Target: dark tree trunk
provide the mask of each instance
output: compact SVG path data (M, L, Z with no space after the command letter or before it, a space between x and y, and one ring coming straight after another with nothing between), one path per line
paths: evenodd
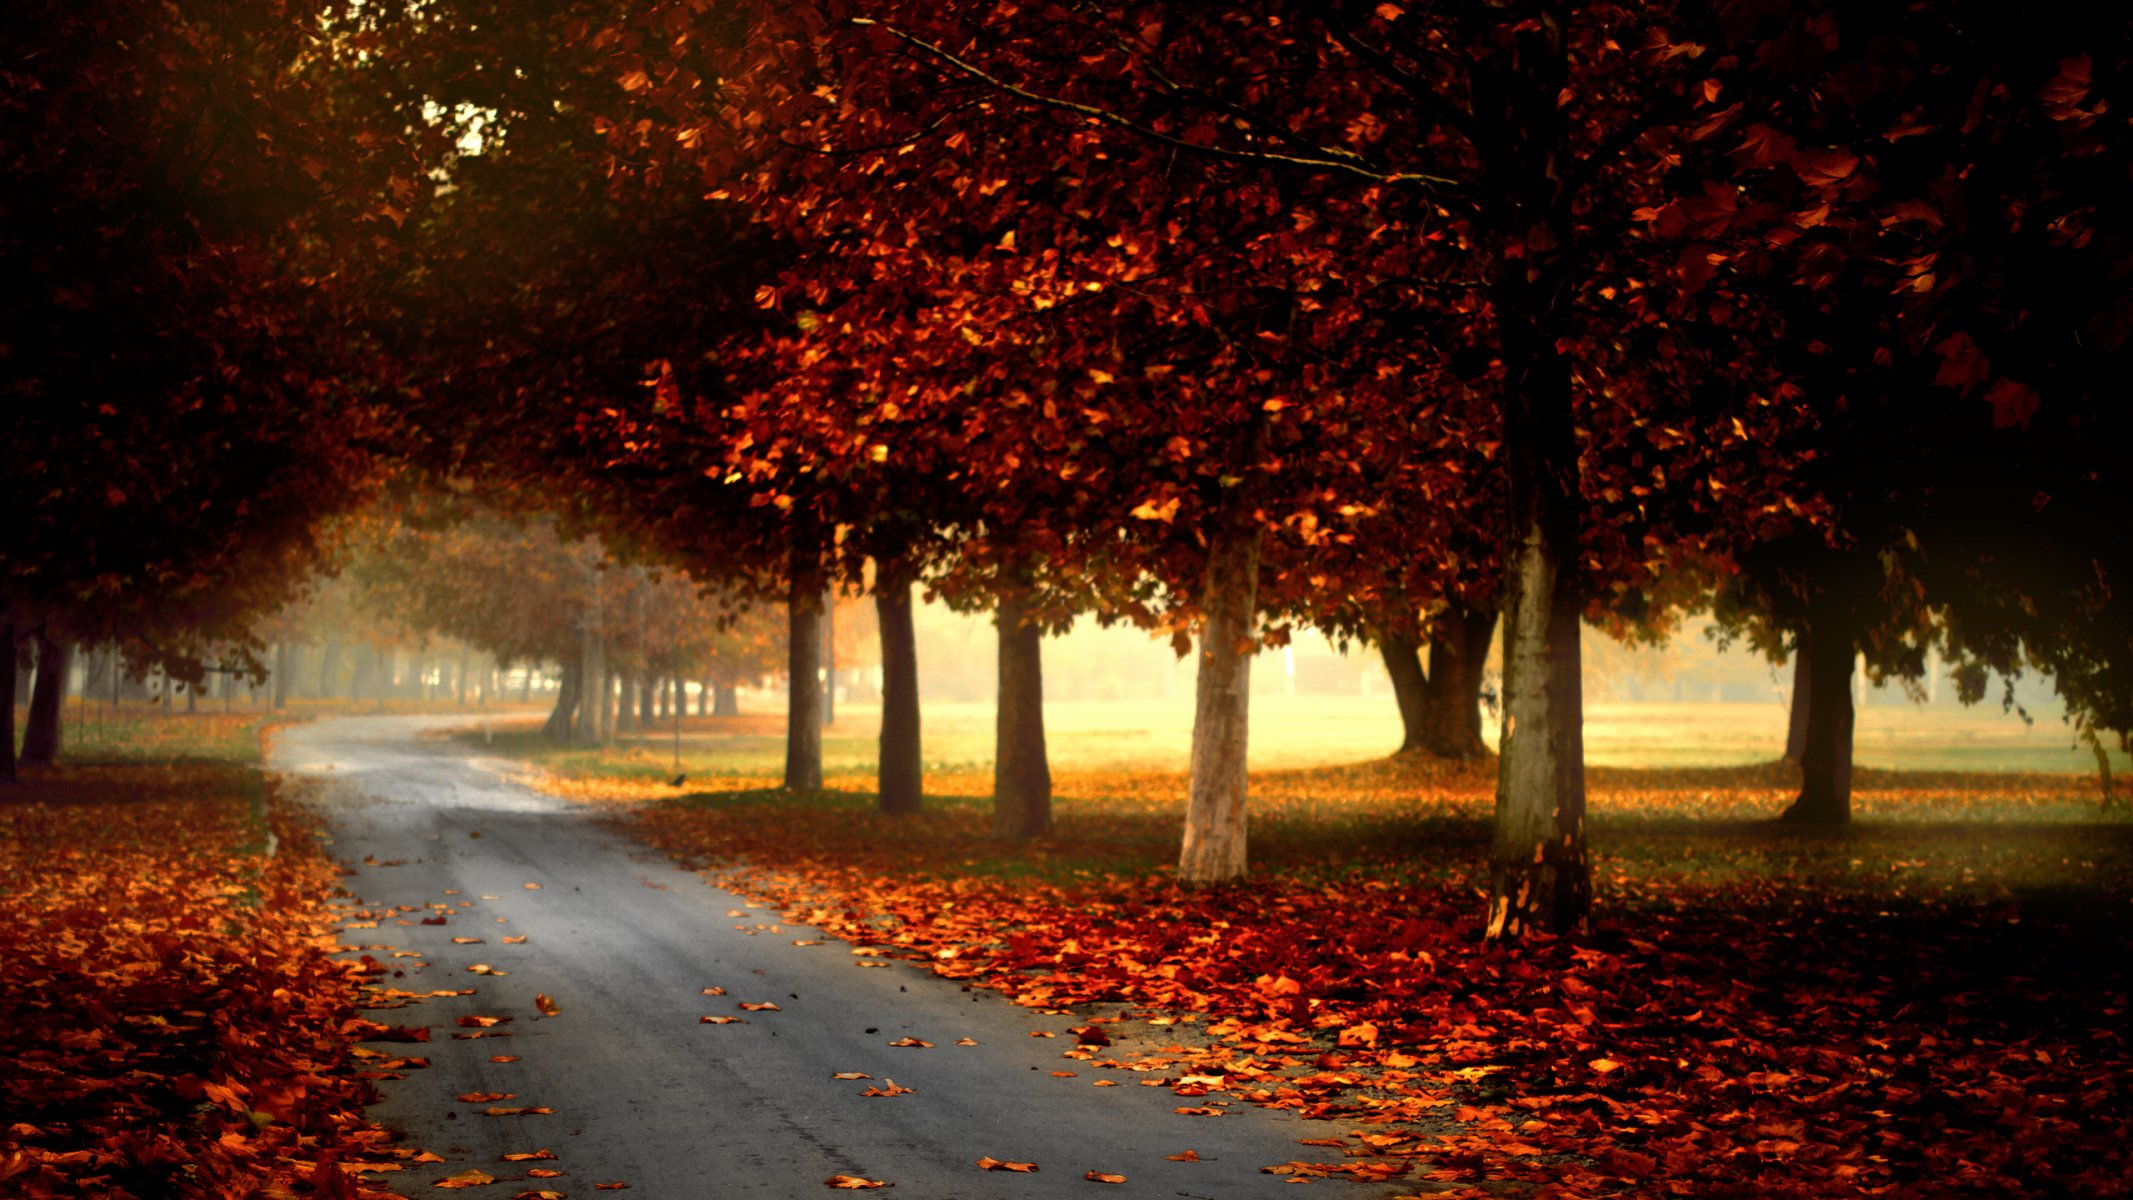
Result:
M272 708L277 711L285 709L289 692L289 684L295 657L289 642L283 641L276 644L272 686Z
M578 744L603 745L609 733L607 696L610 686L604 653L604 632L597 585L580 630L579 683L579 717L574 724L573 734Z
M13 783L17 781L17 755L15 733L15 718L18 691L19 661L15 623L11 619L0 624L0 647L4 647L7 666L7 684L5 697L0 699L0 746L0 783Z
M644 688L641 677L624 675L619 677L617 714L614 727L617 733L635 731L640 725L639 717Z
M573 718L579 706L582 671L577 661L565 662L555 705L542 730L544 737L553 742L562 743L572 740Z
M1807 636L1804 631L1798 635L1794 656L1795 673L1789 707L1789 715L1784 760L1796 764L1804 761L1811 698L1812 672L1807 644Z
M882 710L878 759L878 803L882 813L903 814L919 812L922 802L922 770L919 698L911 583L892 569L892 564L878 564L875 600L880 632L883 678Z
M1488 647L1498 618L1493 611L1450 608L1438 615L1432 628L1423 749L1433 756L1454 759L1485 758L1487 750L1481 735L1480 691Z
M712 699L712 707L710 715L717 717L738 717L737 685L721 681L710 686L709 693Z
M531 704L535 673L535 666L529 662L525 667L522 676L520 692L520 704Z
M455 704L462 709L467 706L467 695L470 660L469 650L462 646L457 662L455 673Z
M783 787L795 791L819 789L822 785L823 688L821 684L822 654L825 647L822 572L818 550L811 536L797 539L792 554L788 598L788 697L787 754Z
M1051 783L1043 722L1042 629L1028 616L1023 599L1018 597L1001 599L996 616L999 635L993 835L1019 841L1047 836L1051 830Z
M1850 821L1851 765L1855 716L1852 690L1855 644L1848 621L1839 604L1811 600L1805 641L1810 674L1807 715L1801 761L1802 785L1798 797L1781 815L1782 820L1806 824L1841 825Z
M661 685L649 675L638 677L635 682L637 704L636 723L639 727L648 729L656 727L655 694Z
M1382 631L1375 639L1391 682L1403 729L1403 738L1396 755L1423 749L1428 719L1427 709L1429 697L1420 657L1420 643L1412 637Z
M1179 881L1193 886L1241 881L1248 871L1247 753L1251 663L1257 649L1254 625L1261 536L1258 527L1231 513L1211 531L1203 594L1204 627L1200 641L1187 813L1178 869Z
M55 761L63 747L61 719L69 662L69 647L46 635L37 637L37 665L19 760L26 764L49 764Z

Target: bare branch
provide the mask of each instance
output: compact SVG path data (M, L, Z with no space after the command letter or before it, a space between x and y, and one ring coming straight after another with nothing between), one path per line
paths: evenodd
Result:
M1332 152L1294 155L1211 146L1170 135L1103 108L1038 93L1004 81L942 47L869 18L849 18L850 24L877 28L999 91L1035 105L1071 112L1154 143L1169 146L1197 156L1224 161L1304 169L1359 178L1374 183L1451 189L1460 186L1456 180L1419 173L1389 171L1335 156Z

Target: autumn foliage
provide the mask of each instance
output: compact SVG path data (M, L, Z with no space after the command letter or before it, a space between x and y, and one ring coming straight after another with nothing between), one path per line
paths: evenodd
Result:
M270 795L248 767L198 764L76 767L44 774L0 810L0 888L9 916L0 935L0 1086L9 1120L0 1133L0 1194L25 1197L161 1198L317 1195L343 1200L386 1195L357 1181L353 1160L391 1158L382 1148L388 1135L361 1117L371 1089L350 1068L354 984L333 959L323 903L338 878L301 815Z
M1495 1196L1511 1180L1551 1196L2123 1194L2129 1164L2124 1035L2127 840L2116 826L2088 838L2037 820L2086 803L2072 779L1863 776L1862 805L1888 825L1850 840L1750 832L1741 819L1765 812L1787 789L1778 771L1597 772L1592 796L1614 852L1595 864L1611 915L1583 942L1541 939L1521 954L1483 944L1470 919L1490 784L1481 770L1384 764L1255 779L1263 845L1281 867L1246 888L1188 891L1161 876L1162 848L1176 834L1175 775L1064 775L1058 836L1018 852L987 839L979 810L951 802L919 819L837 812L746 791L633 810L632 829L689 861L730 865L713 874L851 942L862 963L891 955L1037 1008L1069 1007L1094 1019L1062 1054L1126 1082L1162 1080L1185 1111L1248 1101L1325 1123L1276 1175L1394 1180ZM2071 875L2092 881L2060 904L2038 900Z

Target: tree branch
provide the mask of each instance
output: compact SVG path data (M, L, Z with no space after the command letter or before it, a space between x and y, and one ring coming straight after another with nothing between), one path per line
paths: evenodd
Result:
M1318 155L1294 155L1211 146L1170 135L1103 108L1038 93L1004 81L942 47L872 19L849 18L851 25L877 28L1001 92L1039 106L1070 112L1152 142L1214 160L1304 169L1359 178L1373 183L1418 185L1428 188L1456 188L1459 181L1419 173L1393 172L1343 159L1329 152Z

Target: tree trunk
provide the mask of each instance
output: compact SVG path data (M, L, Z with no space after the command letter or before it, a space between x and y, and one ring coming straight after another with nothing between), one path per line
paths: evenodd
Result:
M661 686L651 675L640 675L634 683L637 694L636 724L641 728L656 728L657 715L655 703L655 694Z
M1404 754L1421 749L1424 745L1428 702L1427 682L1421 664L1418 641L1411 637L1381 631L1375 639L1391 682L1403 729L1403 739L1395 754Z
M1567 933L1583 926L1591 907L1591 877L1585 849L1581 669L1576 453L1568 367L1538 321L1521 321L1516 310L1500 313L1504 378L1504 455L1509 503L1504 615L1504 699L1492 847L1489 939L1514 939L1529 931ZM1504 269L1519 274L1516 262Z
M1230 517L1211 533L1203 596L1204 621L1197 675L1195 718L1191 749L1189 799L1178 871L1179 881L1196 886L1242 880L1247 872L1247 763L1250 668L1257 645L1254 626L1260 546L1259 528Z
M1804 761L1811 697L1812 673L1806 631L1797 634L1794 656L1795 673L1789 707L1788 728L1783 760L1797 764Z
M601 745L607 738L605 697L608 683L599 597L596 583L594 596L581 624L578 686L580 714L572 730L578 744Z
M650 712L648 716L648 723L656 723L664 717L668 710L667 702L670 681L663 676L654 681L650 694Z
M542 730L543 736L552 742L561 743L571 740L573 729L573 718L579 706L582 672L578 662L570 661L563 664L563 674L555 705Z
M712 705L710 715L717 717L738 717L737 686L730 682L721 681L713 684L707 689Z
M878 564L875 600L880 631L883 677L882 711L878 755L878 803L881 812L898 815L918 812L922 802L922 770L919 697L911 584L884 564Z
M69 651L67 646L47 635L40 634L37 639L37 665L19 760L26 764L49 764L55 761L62 747L61 717L69 664Z
M1423 748L1432 756L1451 759L1470 759L1486 757L1486 746L1482 738L1479 695L1488 646L1497 620L1495 612L1452 607L1437 615L1432 631Z
M287 641L277 642L276 647L272 686L272 708L277 711L285 709L288 697L290 676L293 669L294 655L291 647Z
M1803 635L1810 678L1801 761L1802 785L1797 799L1781 814L1781 821L1838 826L1850 820L1851 765L1855 714L1852 686L1855 652L1854 640L1841 608L1833 603L1810 601L1808 629Z
M834 723L836 702L836 674L837 666L835 650L835 594L833 590L826 594L824 604L823 636L824 640L823 661L823 692L822 723L826 728Z
M1026 602L1019 596L1000 599L996 615L999 633L993 836L1023 841L1046 836L1051 832L1051 785L1043 721L1042 628L1028 617Z
M0 744L0 772L0 783L15 783L18 777L15 732L15 717L18 691L19 659L14 620L10 619L0 625L0 646L4 646L7 669L7 682L5 698L0 698Z
M791 791L814 790L822 787L823 689L821 683L822 654L825 647L822 571L816 546L810 537L797 538L792 552L788 599L788 693L787 754L783 787Z
M328 639L322 650L316 695L323 699L331 699L340 696L338 679L342 645L338 638Z

